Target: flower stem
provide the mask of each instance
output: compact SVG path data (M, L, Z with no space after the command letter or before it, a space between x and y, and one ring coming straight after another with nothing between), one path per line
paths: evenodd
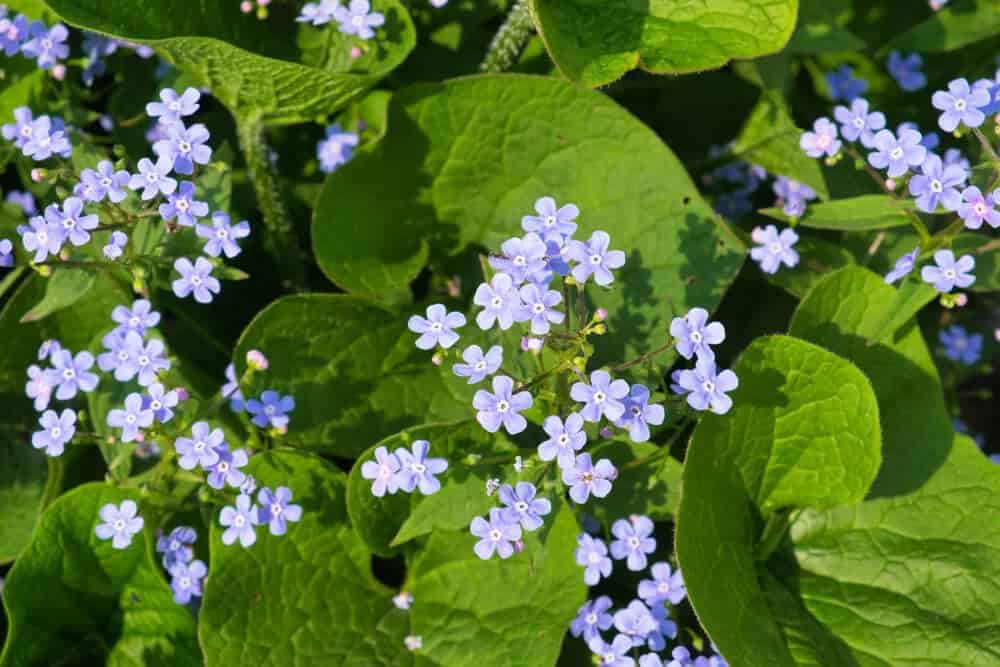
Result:
M518 0L491 42L488 52L479 69L484 72L495 73L506 71L514 65L533 31L533 25L528 6L527 0Z
M867 160L852 146L845 146L845 151L863 165L864 169L883 190L888 195L895 201L900 201L900 199L894 190L890 189L886 180L881 174L868 164ZM903 208L904 212L907 216L911 225L917 233L920 238L922 248L926 249L931 239L931 236L925 224L915 212L907 208Z

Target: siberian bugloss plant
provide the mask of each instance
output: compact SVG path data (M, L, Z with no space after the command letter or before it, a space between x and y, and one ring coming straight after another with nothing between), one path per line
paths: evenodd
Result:
M0 509L0 667L67 664L191 667L236 665L737 667L997 665L1000 654L1000 462L993 397L1000 320L1000 16L993 1L657 0L218 0L10 0L0 8Z

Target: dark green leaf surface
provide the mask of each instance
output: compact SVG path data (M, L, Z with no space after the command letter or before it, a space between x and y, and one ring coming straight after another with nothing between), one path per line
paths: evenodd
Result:
M969 0L962 2L956 1L933 14L923 22L891 40L883 49L887 52L892 49L925 52L940 52L953 51L975 42L993 37L1000 34L1000 6L993 0Z
M886 195L876 194L823 202L810 203L802 217L798 219L797 225L814 228L847 231L860 231L882 229L908 225L910 220L906 211L915 212L915 205L911 200L901 201L894 200ZM762 214L781 221L788 221L787 217L778 207L760 210Z
M865 42L844 27L851 17L852 12L850 0L800 0L797 27L784 52L803 54L844 51L855 51L864 48Z
M57 311L71 306L85 296L95 283L96 277L94 273L86 269L60 268L45 282L46 287L43 299L22 316L21 322L28 322L40 320Z

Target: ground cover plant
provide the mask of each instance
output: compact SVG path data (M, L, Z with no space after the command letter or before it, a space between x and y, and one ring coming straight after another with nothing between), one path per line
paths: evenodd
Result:
M1000 316L1000 5L988 0L249 0L8 0L0 16L0 665L228 666L653 667L988 667L1000 664L1000 432L994 415Z

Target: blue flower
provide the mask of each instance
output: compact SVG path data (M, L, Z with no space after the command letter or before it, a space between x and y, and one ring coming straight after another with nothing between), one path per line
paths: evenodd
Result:
M940 136L935 132L928 132L923 134L919 143L929 151L933 151L940 145ZM920 128L916 123L907 121L899 124L896 130L897 136L905 129L921 132ZM946 160L946 164L949 162Z
M314 3L308 3L302 7L300 15L296 19L297 22L301 22L310 23L315 26L323 25L333 20L334 12L339 5L339 0L320 0L320 2Z
M548 416L543 423L543 429L550 437L538 446L538 453L540 460L545 461L557 460L559 468L572 468L575 462L576 452L583 448L587 441L587 434L583 429L584 421L580 414L574 412L569 415L564 422L556 416Z
M948 85L948 91L936 91L932 96L932 106L943 112L939 117L938 124L941 129L947 132L954 132L961 122L971 128L978 128L985 120L985 114L979 109L991 103L990 93L982 87L971 87L966 79L960 78L951 81Z
M98 163L96 171L92 169L85 169L81 172L80 181L74 189L76 195L86 201L99 202L107 198L113 203L119 203L124 200L127 195L126 189L132 176L125 170L115 170L113 164L108 160L104 160Z
M231 259L240 254L241 250L237 241L250 235L250 227L248 221L241 221L235 225L231 225L229 215L218 211L212 214L212 226L202 225L197 225L196 233L199 237L208 239L203 249L206 254L213 257L218 257L222 254ZM207 213L207 204L205 209Z
M20 52L22 46L28 35L29 29L29 23L27 18L23 14L19 14L12 19L4 17L0 21L0 46L7 57L13 56Z
M817 198L817 194L812 188L805 184L783 176L778 176L771 187L773 191L783 205L784 213L792 217L799 217L804 214L807 202Z
M950 211L956 211L962 202L960 191L969 175L962 168L956 165L943 166L941 159L937 155L929 154L921 167L922 174L916 175L909 181L909 192L916 197L917 208L922 211L930 213L934 212L939 203L946 209Z
M813 131L806 131L801 135L799 143L800 147L809 157L818 158L826 155L832 157L838 153L842 144L838 137L838 127L825 117L821 117L814 122Z
M498 491L498 500L507 507L503 511L505 520L509 523L519 523L525 531L534 531L541 527L543 523L542 517L551 513L551 502L545 498L536 498L537 491L535 486L528 482L518 482L515 487L505 484L501 485Z
M122 335L117 329L103 336L102 343L106 351L98 355L97 360L98 367L104 372L114 372L114 378L120 382L126 382L132 379L138 371L135 365L130 363L132 356L132 347L135 346L135 340L131 341L131 345L126 343L126 336Z
M334 9L333 18L338 22L340 32L349 35L356 35L365 41L374 37L375 33L372 29L383 25L385 20L383 14L376 12L372 12L369 0L350 0L349 7L339 6Z
M230 452L227 445L222 445L216 449L219 456L218 462L207 469L209 473L206 480L209 486L216 489L221 489L228 483L231 487L239 489L246 479L246 474L239 469L248 464L248 456L245 450L241 449Z
M481 517L474 517L470 525L470 531L472 535L479 538L474 547L474 551L479 558L487 561L496 552L502 560L512 556L515 551L515 543L521 539L521 528L519 524L506 521L500 509L494 508L490 510L488 522Z
M192 597L202 597L202 579L207 575L207 568L201 560L195 560L190 563L176 563L169 571L172 578L170 584L173 594L174 601L178 604L188 604Z
M534 275L544 272L546 267L548 252L546 245L538 234L528 233L522 238L510 238L501 245L502 256L490 256L488 261L491 266L510 276L515 285L520 285Z
M522 305L518 289L514 286L512 278L507 273L497 273L490 282L480 284L474 295L473 303L484 308L476 317L477 323L482 330L487 330L493 326L494 322L498 322L501 329L507 331L522 314Z
M102 248L102 252L105 257L110 260L116 259L122 256L124 249L128 243L128 236L123 232L115 229L112 233L107 244Z
M620 519L614 522L611 532L617 539L610 544L611 556L616 560L627 559L627 566L629 570L640 571L646 568L647 564L646 554L652 553L656 546L656 540L651 537L654 530L653 522L647 517L643 516L634 516L630 520Z
M714 352L710 346L722 343L725 339L725 328L721 323L717 322L708 323L708 311L702 308L694 307L683 317L678 317L673 319L670 326L670 335L676 339L676 349L679 354L686 359L690 359L696 355L700 358L714 359Z
M193 551L191 547L197 540L197 532L192 528L184 526L177 526L167 536L159 535L155 547L156 552L163 554L163 565L168 570L178 563L189 563L193 557Z
M532 334L541 335L548 333L550 329L550 323L558 324L564 320L565 314L554 309L562 300L562 296L558 291L545 289L533 284L528 284L520 287L520 295L524 311L521 318L530 321Z
M618 611L614 615L614 624L616 629L625 636L629 638L633 647L638 647L644 645L651 634L658 633L658 624L652 615L648 607L640 600L632 600L626 608Z
M615 421L615 425L627 429L633 442L645 442L649 440L650 435L648 424L659 425L663 423L665 416L665 408L659 404L649 404L650 393L647 387L640 384L635 384L631 386L630 392L623 402L625 409L621 417Z
M950 148L945 151L943 158L943 162L945 166L956 165L962 168L964 171L969 172L972 170L970 161L962 155L960 149L954 148Z
M577 564L584 567L584 581L589 587L597 584L601 578L610 576L612 569L612 562L608 555L608 549L604 542L585 533L581 533L578 538L578 544L574 554Z
M613 623L612 616L606 612L612 607L612 600L606 596L600 596L594 600L586 602L578 611L578 616L571 622L570 631L573 637L583 637L584 641L589 641L595 637L600 637L600 633L609 629Z
M400 463L400 468L397 474L398 487L409 494L418 488L423 495L430 495L437 492L440 488L440 483L434 476L445 472L449 464L442 458L426 458L431 444L425 440L418 440L412 443L412 452L402 448L396 448L395 455Z
M82 73L82 79L85 85L89 87L93 85L94 81L105 73L106 69L105 57L114 54L120 45L116 39L108 39L93 33L85 33L81 46L85 56L85 67Z
M589 385L582 382L574 383L571 389L571 397L574 401L586 403L580 413L587 422L599 422L603 416L611 422L617 421L623 414L625 409L623 401L629 392L629 386L626 381L620 379L612 380L609 374L601 369L591 373Z
M726 393L738 388L738 377L730 370L725 370L718 374L714 360L699 359L693 370L682 370L677 378L678 385L688 392L686 398L688 405L697 410L709 410L717 414L726 414L732 406L732 399Z
M218 448L224 444L224 435L222 430L218 428L212 430L207 422L199 421L194 424L192 428L193 438L179 437L175 440L175 448L179 456L178 465L185 470L191 470L200 465L204 469L208 469L216 464L219 460Z
M31 123L31 133L22 146L22 152L25 156L30 157L37 161L43 161L54 155L58 155L62 157L69 157L72 151L72 147L67 138L62 121L58 119L52 120L47 115L40 117Z
M501 375L493 378L492 382L493 394L481 389L477 391L473 399L473 406L477 411L476 419L485 430L491 433L495 433L503 426L509 434L514 435L525 430L527 424L526 419L518 412L531 408L533 401L531 393L524 391L513 394L513 382L509 377Z
M922 165L927 155L927 149L920 144L921 134L915 130L905 129L900 131L898 140L889 130L881 130L875 134L872 148L876 149L868 155L868 162L873 166L879 169L886 169L889 177L896 178L906 173L910 167Z
M928 80L921 70L923 59L918 53L910 53L904 57L898 50L894 50L889 53L887 64L887 70L905 92L912 92L924 88Z
M146 112L150 117L159 118L161 123L172 124L180 121L182 117L192 115L198 111L200 107L199 102L201 94L196 88L189 87L179 96L174 89L168 88L161 90L159 94L161 102L151 102L146 104Z
M13 243L8 239L0 239L0 268L8 268L12 267L14 262L13 249Z
M868 82L861 78L854 78L852 69L845 64L836 69L826 73L825 79L828 86L831 99L835 101L843 100L849 103L864 94L868 88Z
M253 416L252 422L260 428L271 427L281 429L287 428L290 419L288 414L294 410L295 406L294 398L290 395L282 396L276 391L266 389L261 395L260 399L251 399L246 402L247 411Z
M604 498L609 494L612 488L612 480L617 477L617 471L608 459L600 459L596 464L592 463L590 453L578 454L572 467L562 468L562 479L564 483L570 485L569 496L579 504L585 504L591 495L597 498Z
M994 79L983 79L976 81L973 85L974 88L981 88L987 92L990 101L985 105L978 108L987 116L1000 112L1000 75Z
M497 371L502 363L502 348L498 345L493 345L484 356L481 348L477 345L472 345L465 349L462 354L465 364L457 363L452 367L455 375L468 378L468 384L476 384Z
M664 667L664 664L659 656L654 653L648 653L639 657L638 667Z
M142 158L138 164L139 172L131 175L128 187L134 191L143 190L140 198L144 201L152 199L161 193L165 196L172 194L176 189L178 181L168 176L173 164L168 157L160 157L155 164L149 158Z
M254 526L259 523L258 516L258 507L251 504L251 499L248 495L240 494L237 498L234 506L228 506L223 508L220 513L220 525L226 528L222 535L222 540L225 545L232 545L238 538L244 549L252 546L256 541L256 534Z
M39 419L42 430L34 432L32 436L32 446L36 449L44 449L46 454L51 457L60 456L64 451L65 446L71 440L75 433L76 414L71 409L64 409L60 415L52 410L46 410Z
M40 362L51 358L63 349L61 343L55 339L47 339L40 344L37 354L37 358Z
M968 287L975 282L975 276L971 274L975 266L975 259L969 254L963 256L956 261L954 254L951 250L943 249L934 252L934 259L936 266L924 266L921 271L921 279L943 293L951 292L955 287L964 288Z
M177 220L178 225L184 227L192 227L196 225L197 219L208 215L209 207L207 203L195 200L196 190L194 183L188 181L180 182L178 190L168 196L168 201L159 205L160 216L166 220ZM218 256L218 251L214 253L206 253L214 256ZM202 236L199 225L199 236Z
M659 627L659 635L668 637L674 640L677 636L678 632L677 624L672 620L666 607L661 604L654 604L650 606L653 617L657 620Z
M30 108L23 106L15 108L14 113L15 122L3 125L2 129L2 133L5 139L14 142L15 147L22 149L27 142L31 139L33 132L33 114Z
M667 601L674 605L679 604L687 595L686 588L681 571L673 572L671 566L665 562L659 562L652 566L651 571L653 578L640 581L638 588L638 595L652 607L657 603Z
M172 409L178 405L179 399L178 391L174 390L166 391L164 387L161 383L153 383L147 389L147 395L143 397L143 407L152 411L156 420L162 423L167 423L172 419L174 414Z
M22 45L22 53L31 58L37 58L38 67L45 70L52 68L58 60L66 58L69 54L69 46L65 43L69 35L68 30L63 24L57 23L48 30L42 22L33 22L29 28L29 40Z
M34 196L29 192L16 190L12 190L7 193L6 202L16 205L21 208L25 215L30 216L37 214L37 209Z
M343 130L337 124L326 127L326 137L317 144L316 152L320 167L320 171L328 174L333 172L352 158L354 149L359 143L358 134Z
M188 128L179 121L167 127L167 137L154 143L153 149L161 161L168 162L176 173L186 175L194 174L194 164L206 165L211 160L212 149L206 144L211 135L203 124L195 124Z
M125 549L131 544L133 536L137 534L142 530L144 523L143 519L137 515L138 508L135 502L129 498L121 502L119 506L110 503L103 505L98 514L104 523L96 526L95 532L98 538L103 540L112 539L112 546L116 549Z
M799 261L799 253L792 247L798 242L799 238L795 231L790 228L783 229L779 234L775 225L768 225L764 228L756 227L752 233L752 240L759 245L751 249L751 258L759 263L762 271L769 274L775 274L783 263L790 268L796 266Z
M61 227L50 223L39 215L30 219L28 227L21 230L22 242L27 252L35 252L33 261L37 263L45 261L50 254L54 256L58 255L65 240L65 235Z
M154 328L159 324L161 316L158 312L152 310L152 303L145 299L136 299L130 308L123 305L116 306L112 311L111 319L119 325L113 331L124 337L130 330L141 336L145 336L147 329Z
M90 231L96 229L99 224L99 217L93 214L84 215L82 200L76 197L69 197L63 202L61 211L57 205L49 205L45 210L45 217L50 226L61 227L66 238L75 246L79 247L88 243L91 238Z
M270 533L276 536L285 535L287 528L287 522L297 522L301 519L302 509L300 505L291 504L293 495L290 489L284 486L278 486L273 493L267 486L258 491L258 501L260 505L258 511L258 522L262 525L269 524Z
M963 327L959 325L953 325L939 332L939 340L943 348L944 354L948 359L971 366L975 364L980 360L983 348L984 337L980 334L971 334Z
M433 304L426 309L426 318L416 315L411 316L408 321L409 330L420 335L416 342L418 349L429 350L440 344L443 349L450 349L461 337L452 330L466 325L465 316L458 312L448 313L442 304Z
M225 368L225 376L227 381L221 389L222 397L230 399L230 408L233 412L238 413L245 411L245 404L243 395L239 388L239 382L235 375L235 366L231 363Z
M385 446L379 446L374 451L375 461L364 461L361 467L362 478L372 481L371 492L376 497L383 497L386 493L395 494L399 487L399 480L397 474L401 467L400 461L396 455L389 452Z
M54 371L50 369L42 370L36 365L30 365L27 370L29 381L26 383L25 390L27 397L33 400L34 409L40 412L46 409L50 401L53 389L57 383L57 379Z
M667 667L694 667L694 663L688 649L682 646L677 646L672 651L672 660L667 665Z
M964 189L961 194L962 202L957 209L958 214L964 221L966 229L980 229L985 222L994 228L1000 227L1000 213L995 210L996 192L991 196L985 196L976 186L971 186Z
M193 293L195 300L202 304L210 303L213 299L213 295L220 292L221 286L218 280L210 275L213 269L211 262L202 257L198 257L193 265L188 259L183 257L176 260L173 268L182 276L172 282L172 289L175 295L180 298L184 298Z
M834 116L841 125L841 133L845 140L852 141L861 140L862 145L871 148L874 137L874 133L885 128L886 122L885 115L880 112L869 112L869 102L861 97L851 102L851 107L837 106L834 110Z
M62 350L51 358L55 373L54 377L58 383L56 394L57 400L67 400L76 396L78 391L91 392L96 388L99 379L96 374L89 372L94 363L94 358L89 352L83 351L78 353L74 356L67 350Z
M155 382L159 372L170 369L170 363L165 354L165 346L161 340L154 339L144 343L139 335L130 331L125 335L125 345L129 353L129 358L126 364L127 368L126 372L129 376L136 375L138 383L143 387L147 387Z
M892 284L900 280L911 273L915 267L916 261L919 254L919 246L912 251L901 256L896 262L893 269L885 275L885 283Z
M579 262L572 270L572 276L579 283L584 283L593 274L596 283L601 286L610 285L614 279L611 270L625 266L625 253L618 250L609 250L610 238L606 232L600 231L595 231L586 243L574 240L568 241L566 254L568 259Z
M121 442L131 442L137 439L140 434L140 429L147 428L153 424L154 414L152 410L143 407L143 397L137 393L130 393L124 401L124 409L111 409L107 416L107 423L110 427L122 429Z
M618 634L610 644L606 642L600 637L595 637L588 641L588 647L598 658L599 664L603 667L634 667L636 661L627 655L632 649L632 643L629 637Z
M573 235L577 229L576 219L580 213L578 207L573 204L567 204L559 208L552 197L547 196L537 199L534 205L537 216L522 216L522 227L524 231L536 233L546 241L555 241L561 245L565 239Z

